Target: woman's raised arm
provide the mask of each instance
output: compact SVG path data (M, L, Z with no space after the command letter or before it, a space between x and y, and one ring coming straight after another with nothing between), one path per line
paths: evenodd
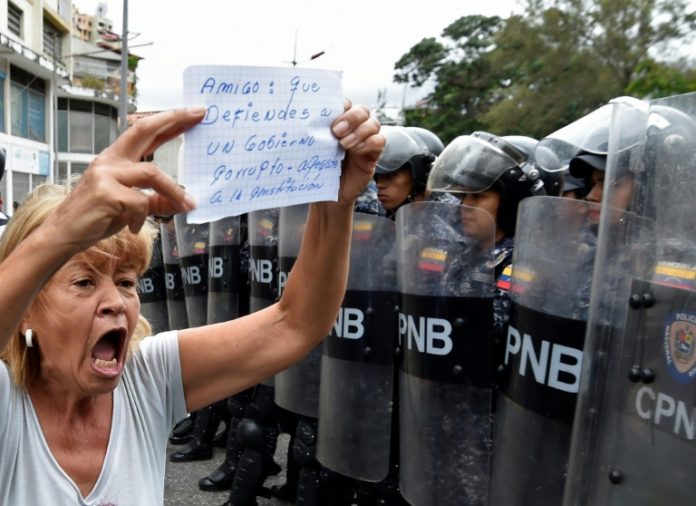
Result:
M219 324L180 331L179 337L182 372L188 410L194 410L258 383L302 358L326 336L334 322L344 295L347 277L354 201L371 178L385 142L379 131L379 124L364 107L351 107L347 103L347 111L333 123L332 131L347 152L343 165L338 201L317 203L310 206L302 246L279 302L265 309L242 318Z

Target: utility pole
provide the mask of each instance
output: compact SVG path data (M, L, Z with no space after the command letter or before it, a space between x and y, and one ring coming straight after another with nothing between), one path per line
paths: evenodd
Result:
M52 137L53 149L53 159L52 174L49 175L48 181L53 182L59 179L59 169L58 154L59 150L58 143L58 93L57 70L58 61L57 58L57 42L55 30L52 35L53 43L53 87L52 91L53 97L52 105L53 125L53 133Z
M292 60L285 63L291 63L293 67L296 67L298 63L305 63L303 62L298 62L296 58L297 58L297 45L298 33L296 29L295 31L293 55ZM310 61L315 59L325 54L324 49L310 56L310 58L305 61Z
M128 100L128 0L123 0L123 24L121 40L121 55L120 78L119 105L119 134L124 132L127 128Z

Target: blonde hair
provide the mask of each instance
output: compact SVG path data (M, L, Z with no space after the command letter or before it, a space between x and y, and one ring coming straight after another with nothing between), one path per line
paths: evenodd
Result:
M159 231L152 221L148 219L138 234L133 234L126 228L111 236L98 242L87 250L78 254L85 260L96 267L102 266L110 262L120 262L134 268L140 277L150 264L154 239ZM19 207L10 220L0 240L0 262L4 261L15 248L47 219L67 197L71 187L61 185L45 184L36 188ZM39 353L36 348L28 348L19 326L5 349L0 352L0 357L7 365L17 386L26 390L40 373ZM129 354L134 350L141 339L151 333L151 325L141 314L130 343ZM43 304L41 291L33 304Z

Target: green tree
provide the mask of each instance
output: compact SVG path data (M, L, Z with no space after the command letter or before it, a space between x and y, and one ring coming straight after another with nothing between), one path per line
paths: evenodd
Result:
M406 110L406 124L422 126L436 132L446 142L461 134L482 128L479 118L492 102L489 92L495 83L495 77L487 56L493 46L493 36L502 25L503 21L500 17L466 16L458 19L443 30L442 36L448 44L446 45L433 38L424 39L410 49L395 65L395 82L406 83L416 88L432 82L433 90L427 98L427 106Z
M580 43L583 35L576 15L556 8L542 10L539 17L521 16L511 16L496 37L496 47L490 56L491 61L502 73L501 85L496 91L496 102L486 111L481 119L490 131L500 134L523 134L539 138L569 123L605 102L607 98L621 93L621 88L613 83L605 69L598 64L591 51Z
M509 88L500 90L501 99L485 113L482 121L494 132L512 131L541 137L586 114L616 96L627 94L643 98L647 89L647 64L652 61L653 69L671 70L673 76L663 84L671 82L678 86L654 86L649 90L652 97L658 92L662 96L685 91L687 80L677 78L679 67L655 61L650 56L655 49L667 47L673 41L687 41L694 26L694 14L687 12L684 0L529 0L524 15L511 17L496 37L496 47L492 59L495 65L506 66L506 75L510 83ZM640 79L643 84L631 84Z
M634 77L625 91L628 95L646 98L656 98L696 91L696 69L683 60L671 63L662 63L651 59L647 59L638 64L634 72Z
M417 87L429 83L434 90L426 97L426 107L417 107L406 111L407 123L430 128L447 141L460 134L481 128L500 134L522 134L541 137L571 122L617 96L627 94L641 98L663 96L694 90L694 67L685 61L665 59L669 48L689 41L696 22L696 14L688 12L686 0L528 0L524 12L504 20L495 17L467 16L459 19L443 30L441 42L433 38L425 39L408 51L395 65L395 81Z

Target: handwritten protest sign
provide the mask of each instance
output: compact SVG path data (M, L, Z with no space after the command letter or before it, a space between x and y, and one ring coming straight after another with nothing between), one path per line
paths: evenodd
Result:
M184 71L184 98L187 105L204 105L207 109L206 117L198 126L186 132L184 141L183 184L197 201L199 207L188 215L188 223L201 223L256 210L327 200L337 200L341 162L344 152L330 130L330 125L344 111L340 72L328 70L242 66L191 66Z

